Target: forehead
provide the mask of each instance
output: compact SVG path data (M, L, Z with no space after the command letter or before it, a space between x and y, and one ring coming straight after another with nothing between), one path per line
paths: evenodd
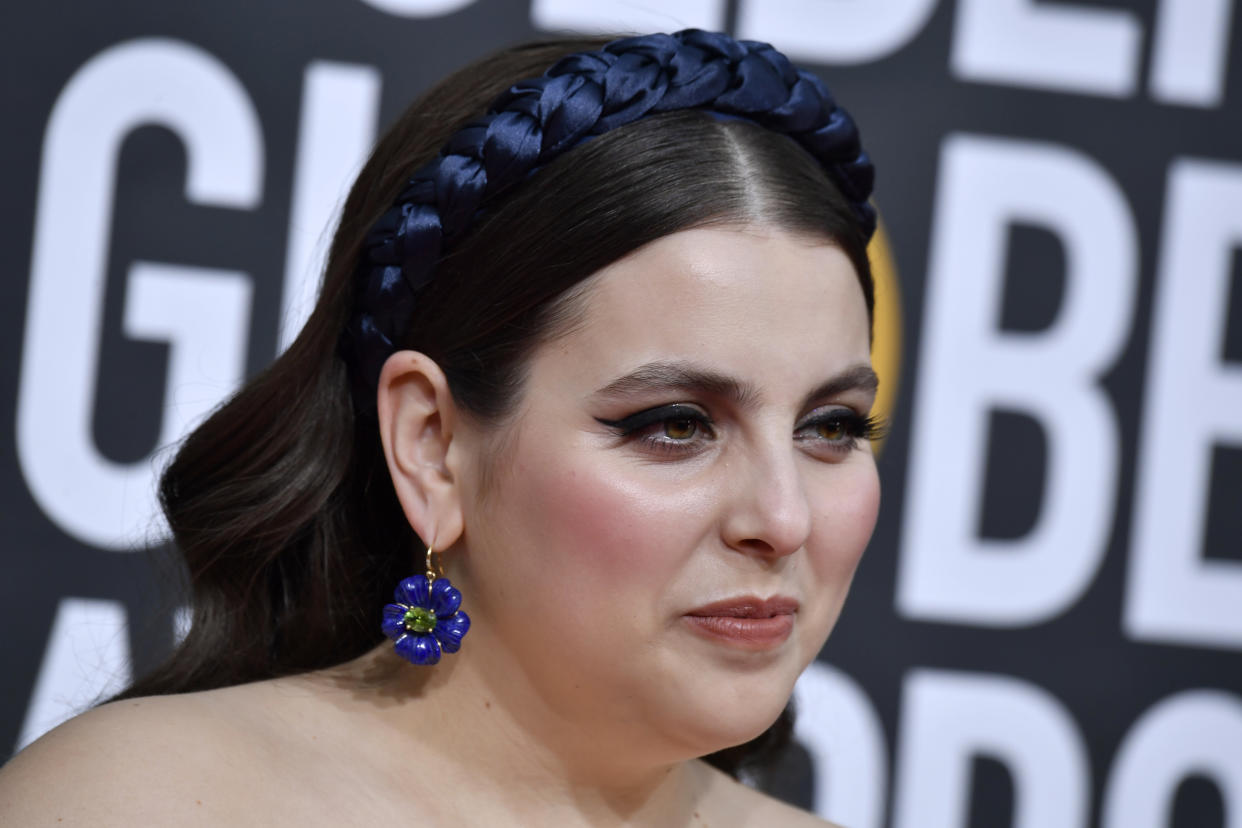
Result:
M842 250L822 240L754 226L722 226L681 231L651 243L599 271L585 283L581 323L550 348L572 359L564 369L585 380L659 360L684 359L757 380L810 373L820 376L869 359L869 331L865 300L852 264Z

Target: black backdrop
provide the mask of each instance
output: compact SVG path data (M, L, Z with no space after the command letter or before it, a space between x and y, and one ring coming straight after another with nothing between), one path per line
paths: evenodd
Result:
M159 585L169 573L148 489L164 449L238 380L268 362L298 325L331 208L378 128L433 79L492 48L557 29L642 30L699 25L772 42L820 73L858 120L880 172L877 196L895 265L880 339L895 425L880 458L886 496L880 523L837 631L799 686L799 748L765 786L851 826L1242 826L1242 241L1242 36L1232 0L869 0L668 0L660 4L534 0L271 0L186 4L124 2L9 4L0 33L4 102L0 317L3 454L0 488L5 574L1 582L0 742L18 746L151 663L174 641L181 613Z

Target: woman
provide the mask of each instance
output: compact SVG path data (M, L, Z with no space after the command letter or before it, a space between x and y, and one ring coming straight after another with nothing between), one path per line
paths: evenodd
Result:
M193 628L170 662L117 699L54 731L14 760L0 778L0 822L366 824L399 819L430 825L794 825L820 823L727 777L788 734L783 710L798 675L824 644L876 519L878 484L868 442L876 377L868 364L872 291L866 255L871 169L851 121L816 81L767 46L692 31L614 41L563 41L511 49L452 75L411 107L381 141L347 200L315 313L294 346L187 439L162 481L163 502L195 590Z

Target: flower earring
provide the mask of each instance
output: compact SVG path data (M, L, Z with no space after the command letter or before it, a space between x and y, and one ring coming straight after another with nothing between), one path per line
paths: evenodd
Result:
M382 630L386 636L394 641L396 652L414 665L434 665L440 660L442 652L456 653L471 623L468 615L460 610L461 594L434 564L433 550L430 545L426 550L425 575L408 577L401 581L394 593L395 603L387 604L383 610Z

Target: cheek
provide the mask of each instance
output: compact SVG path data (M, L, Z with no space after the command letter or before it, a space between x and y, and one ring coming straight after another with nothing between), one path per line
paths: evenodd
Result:
M810 572L807 578L803 615L807 623L800 628L802 668L821 650L837 620L846 598L859 561L875 526L879 503L879 485L873 462L867 461L866 466L840 478L819 502L821 506L815 511L812 537L807 547L807 566Z
M855 472L846 476L830 495L821 500L821 507L816 511L815 542L808 550L811 564L829 593L837 600L843 600L850 581L875 527L880 501L880 487L874 464L868 461L865 465L861 464Z
M651 587L665 585L699 545L705 528L687 519L687 515L708 514L705 501L711 497L704 487L662 486L650 469L635 469L632 464L607 458L597 451L549 453L542 462L525 463L519 471L522 486L516 486L504 509L514 522L525 526L537 540L538 565L558 582L573 583L573 592L585 600L604 601L623 597L627 589L644 588L646 600L658 599L660 592Z

